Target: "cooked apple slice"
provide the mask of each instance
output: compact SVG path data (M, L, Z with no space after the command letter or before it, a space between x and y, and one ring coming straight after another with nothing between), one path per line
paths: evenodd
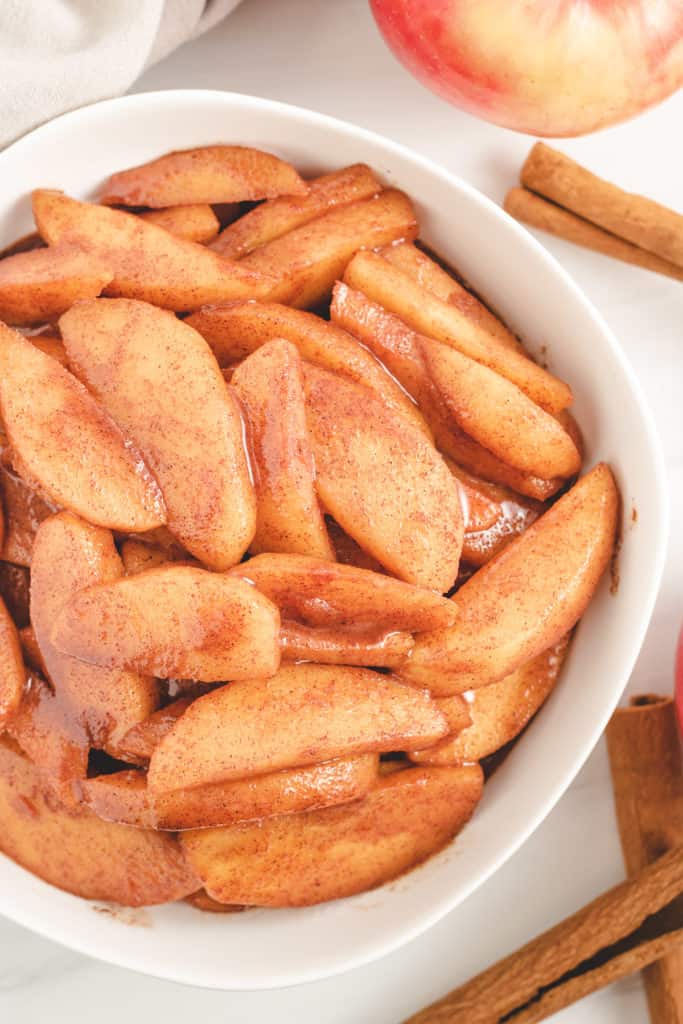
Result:
M385 572L380 563L368 553L363 550L354 539L349 536L330 516L326 516L326 522L328 533L335 549L336 561L340 563L371 571L380 574Z
M447 448L452 427L450 420L503 461L523 472L546 476L569 476L579 470L580 456L571 438L556 419L533 402L516 385L492 370L446 345L412 331L398 319L343 284L335 286L332 316L356 333L388 366L419 404L439 443Z
M348 534L399 578L443 593L451 587L457 575L463 532L462 512L457 487L440 455L408 421L391 414L384 404L352 381L312 366L306 366L304 374L307 394L307 414L316 465L318 492L326 509Z
M89 664L149 673L161 678L176 677L208 682L271 676L279 665L279 615L276 607L253 587L241 580L188 566L166 565L134 575L86 587L68 599L53 620L51 639L57 649Z
M0 260L0 319L9 324L27 325L41 323L59 316L78 300L97 296L112 281L113 273L104 261L78 247L64 245L59 247L38 249L22 253Z
M26 673L21 646L17 629L4 603L0 597L0 734L15 713L19 706L26 681Z
M234 905L222 904L210 897L204 888L202 888L184 898L183 902L195 909L203 913L226 914L240 913L249 908L241 905Z
M549 412L557 412L571 404L572 393L567 385L533 362L521 352L512 349L487 331L482 325L470 319L455 306L423 288L411 277L376 253L366 251L357 253L344 271L344 281L402 319L413 330L446 344L495 371L514 383L535 402Z
M41 352L20 334L0 324L0 408L15 462L20 464L21 475L30 483L35 481L50 499L98 525L134 532L152 528L165 522L165 511L158 487L119 429L81 383L53 359Z
M87 805L101 818L134 826L172 831L230 825L241 822L347 803L365 796L378 778L378 758L376 754L364 754L354 758L334 760L308 767L291 769L258 776L159 794L148 788L145 772L137 770L129 770L85 780L79 784L79 789Z
M159 547L135 540L127 540L121 545L120 553L126 575L132 575L165 564L171 560L167 551Z
M290 552L334 560L334 551L328 536L314 486L315 469L307 432L304 390L301 359L296 348L285 340L271 340L253 353L237 368L232 377L232 386L244 412L247 426L247 435L255 469L256 512L256 531L249 547L252 552Z
M383 249L380 254L392 264L413 278L419 286L434 294L440 299L453 305L465 316L486 331L507 348L523 351L523 347L519 341L489 309L444 269L424 252L411 242L397 242Z
M463 493L463 507L465 511L465 531L463 541L462 560L471 566L481 566L490 560L515 537L524 532L544 511L542 503L521 496L509 489L480 479L466 472L447 457L446 463L458 482Z
M0 250L0 259L4 259L17 254L34 250L40 248L44 248L45 244L37 232L32 232L28 234L20 237L7 245Z
M422 337L406 325L401 319L344 282L337 282L334 287L330 312L333 322L338 324L370 349L412 397L431 424L442 432L449 429L448 418L443 402L428 371L420 341Z
M74 779L86 778L90 738L85 727L48 685L35 671L29 677L20 702L7 723L7 731L31 760L43 773L50 786L69 804L75 803L70 787Z
M258 149L231 145L215 145L168 153L152 161L114 174L110 178L100 202L133 206L146 206L154 208L201 203L226 203L267 199L281 195L305 195L309 190L292 165L271 154Z
M4 538L0 555L3 560L28 567L31 563L31 554L36 531L41 522L56 511L55 507L49 504L19 477L4 466L0 466L0 490L4 512Z
M85 898L110 901L129 906L144 906L180 899L197 889L200 884L175 837L104 822L86 808L60 805L38 769L6 738L0 738L0 850L29 871L57 887Z
M507 485L519 493L542 500L547 499L561 487L564 481L559 477L547 480L524 473L503 462L462 431L450 414L428 370L421 345L421 336L406 325L402 320L345 283L339 281L334 288L330 313L333 319L372 350L415 400L432 431L438 448L475 475Z
M60 325L71 364L75 372L139 448L158 481L167 507L169 528L185 548L207 565L224 570L240 560L255 532L256 504L243 444L241 418L234 398L230 395L211 351L199 334L171 314L140 302L122 299L113 301L97 300L79 304L61 318Z
M111 671L83 663L56 650L50 639L50 631L63 604L85 587L104 581L110 582L122 577L124 571L110 532L90 525L68 513L61 513L43 521L36 533L31 570L31 622L47 673L59 700L58 713L75 722L86 732L93 746L109 749L134 725L146 719L157 707L159 698L158 685L155 680L127 671Z
M581 458L571 438L556 419L533 402L514 384L498 373L440 342L424 339L421 346L427 369L444 401L446 407L460 428L504 462L523 472L547 478L554 476L570 477L580 470Z
M470 726L472 722L469 701L460 694L436 699L435 702L446 719L450 735L458 734L464 729ZM468 761L475 762L479 758L468 758Z
M144 220L160 227L174 235L191 242L206 244L215 239L219 231L220 225L219 221L211 206L207 204L195 204L183 206L174 206L157 210L152 210L139 214Z
M557 682L570 638L566 636L556 644L527 663L499 682L478 689L466 695L470 722L461 726L456 735L447 737L428 750L412 752L409 757L417 763L449 765L481 760L512 741L528 723L548 697ZM444 703L456 698L444 698L436 702L445 714Z
M158 226L130 213L93 204L80 202L55 191L42 190L33 193L33 213L41 235L51 246L64 242L79 247L108 266L114 275L104 294L141 299L170 310L187 311L207 303L262 296L271 290L275 282L237 263L233 263L202 246L175 236Z
M457 481L460 489L463 510L465 535L486 530L491 527L499 520L501 513L501 502L498 498L498 493L512 495L512 493L487 482L483 481L464 470L449 458L445 457L446 464Z
M34 346L47 355L55 359L63 366L68 368L68 361L64 347L60 337L54 334L43 333L38 335L29 336L28 339Z
M600 463L518 538L511 542L497 557L482 568L457 592L458 618L455 626L419 637L403 674L427 686L436 695L447 695L497 682L554 644L573 627L583 613L607 567L614 548L620 497L608 465Z
M232 569L230 573L247 579L279 607L283 619L297 619L312 626L333 626L368 627L416 632L446 627L455 623L457 612L455 603L425 588L417 587L375 572L298 555L268 553L256 557Z
M336 279L340 277L353 254L363 247L371 248L386 244L396 238L414 238L418 230L413 207L407 196L396 190L387 190L372 198L340 206L270 242L244 257L238 265L268 277L277 277L278 283L269 294L270 299L301 308L313 306L328 296Z
M426 692L362 668L302 664L284 666L270 679L251 679L219 688L195 700L153 752L148 776L150 789L160 792L203 785L364 753L429 746L447 733L447 723Z
M568 482L562 477L544 478L530 474L526 474L503 462L461 430L451 421L448 430L435 435L437 446L457 464L476 476L508 488L517 493L538 501L547 501Z
M347 332L311 313L275 303L236 302L212 307L206 307L189 317L186 323L198 330L210 345L221 366L244 359L267 341L279 338L284 339L296 346L302 358L314 364L339 373L368 387L391 408L405 415L430 438L429 430L415 405L380 363Z
M283 621L280 633L280 646L283 660L288 661L398 669L406 661L414 642L413 635L408 632L372 630L347 627L312 627L291 621Z
M461 830L471 816L482 794L483 776L478 764L454 768L423 768L398 771L382 778L364 799L345 806L283 816L229 828L184 832L180 841L210 895L221 902L277 907L310 905L362 892L391 880L439 850Z
M113 756L122 761L134 764L146 765L158 743L168 734L179 717L185 712L192 702L193 697L181 697L164 706L130 729L115 746L111 745L109 751Z
M255 249L314 219L334 207L371 197L381 191L381 187L370 168L363 164L356 164L309 181L309 192L304 195L278 197L261 204L229 225L211 245L213 250L230 259L239 259Z

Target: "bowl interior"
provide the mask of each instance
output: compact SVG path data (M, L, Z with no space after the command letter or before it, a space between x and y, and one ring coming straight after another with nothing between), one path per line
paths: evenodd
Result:
M662 468L652 423L634 376L604 323L558 265L532 237L485 198L452 175L388 140L319 114L241 95L204 91L170 91L109 101L69 114L37 130L0 156L0 245L32 229L28 193L35 187L54 187L86 199L109 173L177 148L228 141L272 149L309 174L358 161L370 163L386 181L405 189L417 202L423 238L459 270L556 373L570 382L576 396L575 411L587 442L587 466L604 458L614 467L623 495L624 537L619 559L620 584L614 595L605 579L581 624L559 686L487 787L477 814L454 845L398 881L361 896L306 910L220 915L202 914L181 904L134 912L103 913L91 904L51 888L0 855L0 913L76 949L123 966L186 983L226 989L255 989L289 985L326 976L372 960L409 940L463 900L520 846L565 790L595 744L628 679L649 621L662 569L666 536L666 508Z

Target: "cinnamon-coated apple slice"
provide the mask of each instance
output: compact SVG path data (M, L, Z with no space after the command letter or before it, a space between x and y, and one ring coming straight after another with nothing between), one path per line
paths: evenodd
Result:
M540 502L546 501L558 492L566 483L566 478L558 477L545 478L522 472L502 461L463 431L451 420L447 430L439 433L434 429L437 446L457 464L476 476L510 489L518 494Z
M86 778L91 740L86 726L61 697L60 698L36 670L30 673L20 702L7 724L7 733L18 743L22 750L43 773L51 788L70 806L75 802L72 787L74 780Z
M171 564L84 588L67 600L52 622L51 641L59 651L92 665L149 673L162 678L181 678L207 682L272 676L279 663L279 614L274 604L243 580L188 566Z
M455 306L422 287L410 276L375 252L363 251L357 253L344 271L344 281L399 317L413 330L446 344L495 371L514 383L535 402L547 411L556 413L571 404L572 394L569 386L532 361L524 354L511 348L492 335L479 323L469 318Z
M0 320L12 325L28 325L42 323L61 315L77 300L96 297L114 276L106 262L76 246L64 245L25 252L0 260Z
M26 681L26 671L18 632L3 600L0 597L0 733L4 729L19 706Z
M338 282L334 288L330 312L332 319L372 350L414 399L433 433L437 447L457 463L476 475L508 486L517 492L544 501L563 485L562 477L545 479L522 472L503 462L462 430L447 409L444 400L427 368L422 343L428 340L409 327L397 316L343 282Z
M581 457L572 440L555 417L546 412L513 383L501 375L452 348L430 339L423 339L420 345L428 372L443 399L445 407L460 428L502 461L525 473L545 478L573 476L580 469Z
M452 768L421 768L398 771L382 778L364 799L344 806L271 818L266 821L229 828L183 832L181 844L210 895L221 902L274 907L306 906L363 892L391 880L440 849L460 831L472 815L482 793L483 777L478 764Z
M370 168L363 164L356 164L310 180L308 194L293 196L280 196L262 203L226 227L211 245L213 250L230 259L239 259L255 249L318 217L334 207L368 198L381 191L381 186Z
M64 347L60 337L54 334L48 333L37 334L39 335L28 336L28 340L37 348L45 354L50 356L68 369L68 361Z
M501 515L501 504L495 495L500 490L503 494L503 489L480 479L464 470L446 456L445 461L456 480L460 489L463 508L465 534L483 531L495 525Z
M130 539L121 543L120 554L125 572L128 576L162 565L173 560L167 551L160 547L132 539Z
M351 566L298 555L268 553L260 555L232 569L230 573L248 580L279 607L283 619L296 619L313 626L336 626L369 627L416 632L445 627L453 624L458 616L455 603L428 589L412 585L388 576Z
M610 560L614 548L620 498L609 466L600 464L576 483L553 507L481 569L457 592L458 618L455 627L422 635L417 641L408 664L401 672L441 696L477 688L500 680L554 644L572 628L584 612Z
M150 210L138 215L145 221L159 226L170 233L187 241L203 244L207 244L217 237L220 227L220 223L212 207L208 204L194 204L181 206L172 206L156 210Z
M21 236L0 249L0 259L8 258L19 253L28 252L40 248L45 248L45 244L37 231Z
M105 900L128 906L144 906L180 899L196 890L200 884L175 837L146 830L135 829L103 821L87 808L61 805L42 774L7 737L0 737L0 850L29 871L53 885L87 899Z
M32 549L36 531L41 522L55 511L55 506L49 504L20 477L5 467L0 465L0 492L4 509L4 537L0 556L3 560L24 566L30 566Z
M277 277L278 283L269 294L269 299L302 308L310 307L328 297L334 283L341 275L354 253L364 247L372 248L386 244L397 238L414 238L417 233L417 224L412 203L404 193L389 189L372 198L340 206L255 250L241 260L238 265L270 278Z
M370 352L345 330L311 313L277 303L255 302L235 302L216 306L208 306L191 315L186 322L197 330L207 340L221 366L241 360L270 340L281 338L296 346L302 358L325 369L337 372L369 388L391 408L407 416L421 431L430 436L429 430L416 406L378 360Z
M59 708L56 712L85 730L92 746L108 748L136 724L146 719L158 706L159 697L158 684L150 677L118 669L111 670L87 664L70 657L55 648L50 637L52 627L63 605L85 588L97 583L110 583L123 577L124 569L109 531L91 525L66 512L47 518L39 527L35 539L31 569L31 622L45 668L58 700Z
M380 358L386 358L389 366L419 403L439 442L451 433L450 420L498 458L522 472L545 477L571 475L579 470L580 456L571 438L556 419L533 402L511 381L453 348L412 331L396 318L387 314L342 284L335 287L332 316L359 330L362 338Z
M250 545L250 552L291 552L334 561L334 551L328 536L314 485L315 468L306 425L306 412L301 358L295 346L284 340L273 339L265 344L246 359L234 372L231 383L245 416L248 442L255 471L256 511L256 530Z
M119 428L81 383L56 361L37 349L19 333L0 324L0 408L16 466L27 483L37 483L42 492L58 505L68 508L97 525L134 532L153 528L165 522L165 510L158 486Z
M274 282L238 263L233 263L202 246L179 237L131 213L75 200L57 191L40 190L33 193L33 212L40 234L50 246L65 243L80 247L95 258L104 262L114 274L113 279L105 289L105 294L140 299L171 310L188 311L207 303L262 296L274 286Z
M469 699L470 695L466 699L463 695L458 694L447 697L435 698L436 703L447 722L450 735L457 735L472 724L472 718ZM480 758L469 758L468 761L475 762ZM446 737L438 745L447 741L450 737Z
M283 661L288 661L398 669L404 664L414 644L413 634L403 631L387 631L338 626L326 627L311 627L298 622L284 620L281 625L280 644Z
M431 745L447 733L446 721L426 692L363 668L300 664L282 666L271 679L249 679L219 688L195 700L153 752L148 776L150 789L161 792L218 782L370 752L420 748Z
M290 769L248 778L162 793L149 789L145 772L138 770L127 770L82 781L78 786L85 803L101 818L138 827L171 831L231 825L236 823L347 803L364 797L378 778L378 755L365 753L354 758L334 760L308 767Z
M386 573L381 564L367 552L351 537L328 515L326 521L328 533L335 549L337 563L348 565L382 574Z
M224 570L239 560L253 537L256 519L256 503L244 449L240 413L209 348L200 335L170 313L138 301L122 299L79 303L60 319L60 326L72 369L139 448L158 481L166 503L169 527L184 547L205 564Z
M270 153L254 148L231 145L214 145L167 153L156 159L116 173L110 177L100 201L104 203L157 208L198 203L217 204L267 199L281 195L305 195L309 189L292 165Z
M429 426L438 448L449 453L450 436L454 428L451 417L426 365L419 335L408 327L400 318L388 312L361 292L351 288L339 280L334 286L330 311L332 321L353 335L381 361L411 397Z
M540 502L524 497L505 487L490 483L467 472L446 457L445 461L456 479L461 489L463 507L465 511L465 531L463 539L462 560L470 566L481 566L490 560L515 537L524 532L544 511L544 507Z
M469 291L421 249L411 242L397 242L381 250L381 255L392 264L413 278L421 287L434 294L440 299L453 305L465 316L488 333L506 347L515 350L523 351L523 347L515 336L473 293Z
M158 744L171 730L176 722L192 703L193 697L180 697L154 712L145 719L131 728L115 746L110 745L109 753L117 759L131 764L144 765L148 763L154 749Z
M448 765L478 761L490 755L513 740L528 723L548 697L557 682L563 663L569 640L567 636L500 681L480 688L466 695L466 706L470 721L453 730L455 734L440 741L431 749L411 752L410 757L415 763ZM439 708L445 713L444 704L456 697L438 699Z
M316 464L318 493L327 511L355 540L400 579L444 593L452 586L456 577L462 544L463 522L459 495L454 481L438 452L406 419L391 414L384 404L352 381L312 366L304 367L309 428Z

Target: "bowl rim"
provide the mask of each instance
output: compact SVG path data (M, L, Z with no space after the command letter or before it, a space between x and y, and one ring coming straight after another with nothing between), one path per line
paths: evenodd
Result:
M399 142L348 121L295 105L242 93L212 89L173 89L142 92L99 101L59 115L34 129L0 153L0 169L8 156L15 160L39 138L59 135L60 129L115 107L123 114L136 114L147 105L213 102L219 100L227 106L272 113L352 135L409 162L464 194L476 206L502 221L548 267L595 326L617 363L639 407L654 484L653 506L657 520L651 532L652 555L649 585L642 593L640 632L630 640L629 672L624 674L624 684L628 681L650 623L663 572L668 542L669 508L664 459L653 416L635 372L606 321L555 257L528 231L486 195L448 169ZM454 895L445 891L442 901L376 944L374 951L362 950L332 967L305 969L289 973L285 979L271 970L258 985L243 986L225 981L182 977L158 958L152 966L141 964L134 950L127 951L125 942L100 941L97 949L90 948L88 935L72 934L67 927L14 906L10 909L0 889L0 912L18 924L89 957L164 980L223 991L253 991L289 987L334 976L375 961L412 941L463 902L519 850L566 792L597 743L620 696L615 697L608 711L596 720L591 733L584 738L563 778L539 801L513 839L504 843L477 877L469 879Z

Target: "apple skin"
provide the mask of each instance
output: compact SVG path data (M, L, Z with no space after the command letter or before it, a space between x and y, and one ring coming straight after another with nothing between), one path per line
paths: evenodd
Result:
M381 33L396 56L423 84L460 108L502 126L533 135L554 136L578 136L630 117L671 95L683 82L683 4L678 0L471 0L369 0Z

